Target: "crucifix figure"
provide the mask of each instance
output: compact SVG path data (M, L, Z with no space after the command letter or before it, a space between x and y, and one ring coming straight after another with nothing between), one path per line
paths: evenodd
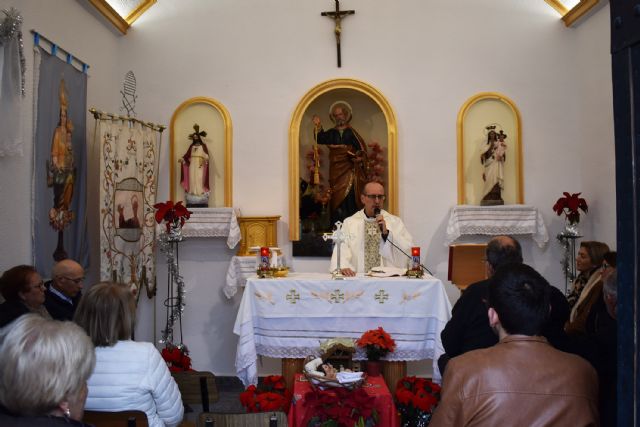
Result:
M324 241L332 240L337 247L337 265L336 269L332 272L332 276L333 280L344 280L345 276L341 273L340 252L340 248L342 243L351 239L351 235L342 230L342 222L338 221L335 224L335 230L331 233L324 233L322 237Z
M346 16L355 14L355 10L350 10L340 11L339 0L335 0L335 11L321 12L321 16L327 16L335 21L335 27L334 32L336 37L337 55L337 61L338 67L341 67L341 42L340 38L341 34L341 22L342 18Z

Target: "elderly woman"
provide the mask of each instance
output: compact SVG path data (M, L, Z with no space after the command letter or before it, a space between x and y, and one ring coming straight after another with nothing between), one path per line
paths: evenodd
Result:
M569 334L581 333L585 333L585 324L592 307L598 300L602 298L602 291L601 268L605 253L609 252L609 248L605 243L594 241L585 241L581 243L576 260L576 268L579 273L578 277L574 281L572 290L568 298L569 302L572 307L569 322L565 329Z
M87 393L87 381L95 365L95 358L93 345L82 329L73 323L49 320L35 314L27 314L14 321L11 326L0 329L0 352L2 359L0 366L0 425L15 427L29 426L33 427L78 426L89 426L81 422Z
M5 301L0 307L0 327L4 326L26 313L34 312L39 314L46 318L51 319L51 317L44 306L45 296L45 288L41 277L33 266L26 265L20 265L7 270L0 278L0 291L5 299Z
M131 341L135 317L135 304L133 295L125 285L105 282L92 286L81 300L75 315L75 320L87 333L96 347L96 368L89 381L89 392L86 406L87 410L108 411L140 410L146 413L150 427L177 426L183 418L183 406L178 388L159 352L151 343Z

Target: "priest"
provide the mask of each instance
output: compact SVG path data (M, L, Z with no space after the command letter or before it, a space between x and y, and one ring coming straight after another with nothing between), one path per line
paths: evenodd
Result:
M342 244L340 265L342 274L349 277L354 276L358 273L366 273L376 266L406 268L412 243L412 238L401 219L382 209L385 199L385 189L379 182L369 182L362 188L360 199L364 208L344 220L342 230L348 237L347 241ZM334 247L330 271L334 271L337 267L337 247Z

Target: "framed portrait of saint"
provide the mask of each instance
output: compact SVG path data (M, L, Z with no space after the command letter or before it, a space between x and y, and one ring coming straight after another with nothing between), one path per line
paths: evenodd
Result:
M181 201L189 208L232 207L232 128L230 115L224 106L212 98L196 97L183 102L175 111L171 120L170 133L170 197L174 202Z
M332 231L336 222L341 222L362 208L361 190L368 181L378 181L385 187L386 197L384 208L397 215L396 167L397 149L396 115L387 101L379 91L369 84L354 79L335 79L317 85L304 95L294 111L289 132L290 180L290 238L293 242L293 256L331 256L332 243L323 240L322 235Z
M465 205L497 206L523 203L522 150L520 114L514 103L504 95L492 92L482 92L468 99L459 111L457 123L458 143L458 204Z

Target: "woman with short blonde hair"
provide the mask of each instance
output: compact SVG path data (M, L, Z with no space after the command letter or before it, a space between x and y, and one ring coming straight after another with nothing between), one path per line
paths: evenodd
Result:
M126 285L107 282L101 282L91 287L82 298L75 314L75 320L87 333L96 347L96 368L88 382L89 390L86 406L87 410L110 411L140 410L146 413L150 427L176 426L181 422L183 415L183 406L179 390L158 350L151 343L131 341L135 320L135 302L133 294Z
M26 314L17 319L7 327L0 329L0 352L2 359L0 366L0 425L7 426L85 426L81 421L87 393L87 380L93 371L95 363L94 347L82 329L72 322L63 322L46 319L36 314Z

